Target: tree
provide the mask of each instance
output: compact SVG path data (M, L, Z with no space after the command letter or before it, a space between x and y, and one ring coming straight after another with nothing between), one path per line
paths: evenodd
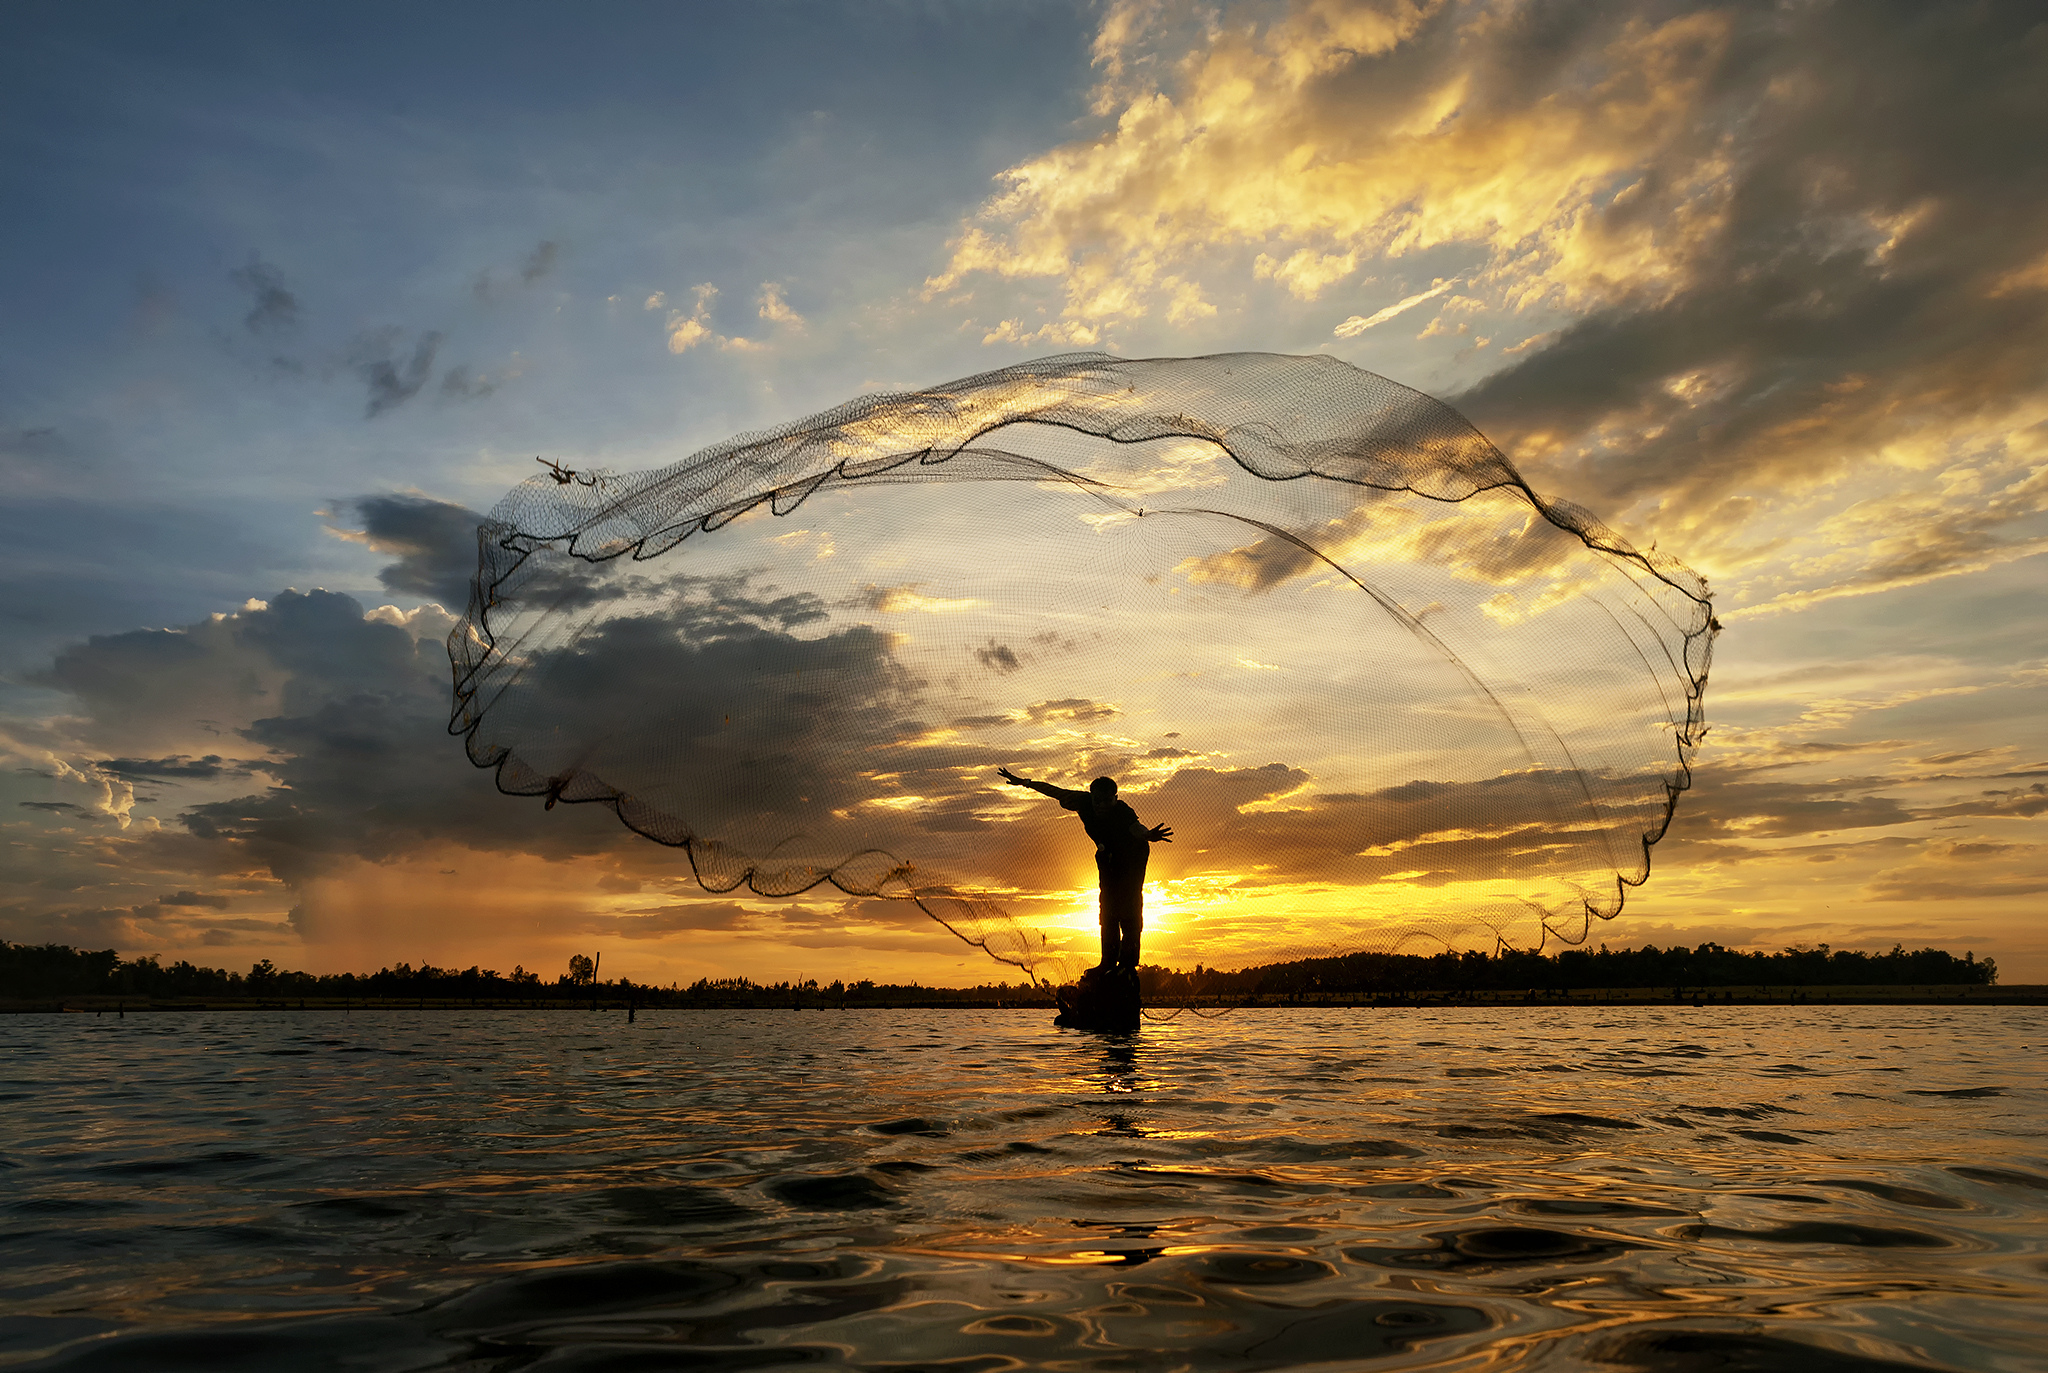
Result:
M577 954L570 957L568 964L570 978L573 984L580 984L592 980L595 971L593 960L585 955Z

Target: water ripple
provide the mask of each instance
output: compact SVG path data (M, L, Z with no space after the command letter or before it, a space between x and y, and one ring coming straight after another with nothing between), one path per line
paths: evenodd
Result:
M2042 1369L2048 1209L2039 1010L1978 1008L1609 1008L1263 1012L1166 1023L1124 1042L1050 1030L1036 1012L644 1013L295 1012L11 1019L0 1025L0 1143L1 1367L43 1369L742 1369L810 1364L870 1370L1273 1369L1332 1362L1406 1368L1741 1370Z

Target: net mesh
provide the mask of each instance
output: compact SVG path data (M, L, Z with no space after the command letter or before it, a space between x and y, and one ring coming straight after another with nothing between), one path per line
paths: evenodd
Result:
M1173 825L1177 842L1154 848L1147 890L1146 962L1222 969L1423 941L1451 948L1579 942L1642 881L1690 774L1716 622L1704 581L1672 558L1632 548L1579 508L1539 497L1492 444L1441 401L1331 358L1247 354L1149 361L1070 353L907 393L868 396L777 429L739 436L656 470L621 475L552 464L506 496L479 530L479 566L467 615L450 636L457 733L508 794L610 806L633 831L680 850L705 891L835 898L830 918L858 924L917 908L987 954L1043 980L1063 980L1095 953L1092 849L1069 814L996 778L999 765L1071 788L1111 775L1145 822Z

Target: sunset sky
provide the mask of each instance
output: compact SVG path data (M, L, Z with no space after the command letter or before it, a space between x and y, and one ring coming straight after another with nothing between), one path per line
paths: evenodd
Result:
M226 965L357 971L401 960L560 972L571 953L603 950L606 975L973 981L1015 976L898 903L706 897L677 857L598 811L500 796L449 735L446 633L466 600L476 518L548 456L578 468L643 469L846 400L1084 348L1134 358L1242 351L1332 355L1444 399L1472 418L1532 483L1709 578L1723 626L1705 706L1712 729L1650 880L1595 943L1945 947L1999 960L2003 981L2048 981L2048 176L2048 25L2035 4L1032 3L1011 4L14 6L0 58L0 753L0 935ZM1213 880L1155 892L1161 918L1222 898ZM1085 912L1086 844L1074 826L1074 887L1032 897Z

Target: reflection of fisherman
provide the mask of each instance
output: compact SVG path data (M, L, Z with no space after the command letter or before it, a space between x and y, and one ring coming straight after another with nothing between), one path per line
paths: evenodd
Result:
M1097 777L1086 791L1066 789L1015 775L1007 769L998 769L1004 779L1057 800L1063 808L1077 813L1096 848L1100 893L1101 969L1136 971L1142 925L1142 891L1151 842L1171 842L1172 830L1163 824L1146 829L1130 805L1116 798L1117 784L1108 777Z

